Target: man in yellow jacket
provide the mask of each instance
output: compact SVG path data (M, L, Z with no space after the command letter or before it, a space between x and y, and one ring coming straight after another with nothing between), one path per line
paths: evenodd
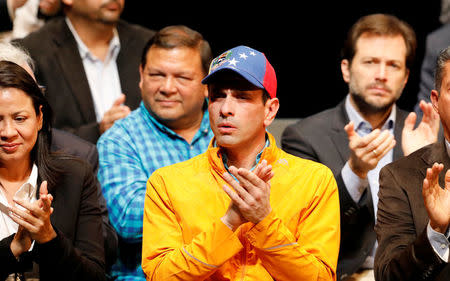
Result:
M277 82L274 70L263 53L245 46L238 46L222 54L211 62L209 74L202 82L208 85L210 122L215 136L206 152L187 161L159 169L148 179L144 214L142 267L148 280L293 280L335 280L340 236L339 200L336 182L330 170L322 164L292 156L277 148L274 139L266 130L275 117L279 107L279 101L276 97Z

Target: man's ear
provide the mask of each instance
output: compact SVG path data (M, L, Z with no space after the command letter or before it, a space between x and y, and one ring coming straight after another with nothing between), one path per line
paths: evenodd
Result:
M275 118L277 113L279 109L279 102L278 98L267 99L265 106L265 115L264 124L266 128L272 123Z
M144 76L144 70L142 66L142 64L140 64L139 67L139 72L140 76L139 87L141 90L142 91L143 80Z
M438 105L439 99L439 92L436 90L432 90L430 95L430 99L433 106L433 108L439 115L439 109Z
M341 69L343 80L347 83L351 82L350 81L350 63L347 59L343 59L341 62Z

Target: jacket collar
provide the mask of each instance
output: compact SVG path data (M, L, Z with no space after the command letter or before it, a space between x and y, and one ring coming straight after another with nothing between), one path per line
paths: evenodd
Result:
M429 149L421 150L426 153L422 153L421 157L424 162L426 167L431 167L435 163L440 163L444 164L444 169L439 175L439 182L443 187L446 170L450 168L450 158L447 151L445 143L445 139L430 145ZM422 169L421 172L424 177L425 177L427 169Z
M208 161L214 171L221 175L226 171L223 161L223 157L219 147L214 145L216 140L215 137L213 137L206 152L208 159ZM273 165L278 158L280 152L276 145L274 137L268 132L265 133L268 135L269 145L263 149L259 162L265 159L269 165Z

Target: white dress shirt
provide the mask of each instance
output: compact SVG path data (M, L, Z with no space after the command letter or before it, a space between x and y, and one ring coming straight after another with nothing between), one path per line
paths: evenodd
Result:
M367 186L369 186L373 203L375 218L376 219L378 201L379 179L379 172L385 165L393 161L393 148L386 155L381 158L376 167L368 172L366 179L362 179L353 172L349 166L348 160L341 171L343 181L351 197L355 202L359 202ZM362 137L373 131L371 124L363 118L350 102L350 97L348 94L345 103L345 108L350 121L353 121L355 126L355 132ZM396 105L394 105L389 116L385 122L381 127L381 130L388 130L393 136L396 118ZM378 245L376 242L374 247L362 266L364 268L373 268L376 249Z
M113 104L115 100L119 97L122 92L121 88L120 79L117 68L116 59L120 50L120 43L117 31L118 30L114 29L114 35L110 42L107 55L104 61L101 60L93 55L78 35L75 29L68 18L66 16L66 22L76 41L90 88L95 108L97 122L101 121L105 112L109 110Z

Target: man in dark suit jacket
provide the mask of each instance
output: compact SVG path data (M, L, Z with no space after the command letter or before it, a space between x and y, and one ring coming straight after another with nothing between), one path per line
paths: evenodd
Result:
M446 48L439 56L436 73L435 88L431 93L431 100L434 108L439 114L444 132L445 140L427 146L406 157L385 166L380 173L380 184L377 220L375 229L379 245L375 260L375 272L376 280L384 281L419 280L450 280L449 250L450 198L450 110L450 91L448 86L450 82L450 48ZM442 174L444 168L448 171Z
M407 81L416 45L415 33L407 24L392 16L380 14L365 16L357 21L350 30L344 47L341 68L344 80L349 84L349 94L340 104L333 108L301 120L287 127L282 136L282 148L289 153L319 162L329 167L335 176L339 190L341 214L341 244L337 271L339 281L349 277L353 280L360 280L362 274L368 274L373 281L373 262L376 238L373 229L375 222L377 181L379 169L384 165L436 139L439 122L433 112L430 104L421 105L427 117L423 119L420 125L414 130L416 118L414 113L410 114L396 107L395 102L400 96ZM359 273L363 269L369 269Z
M446 23L426 36L425 52L421 67L419 90L417 97L417 103L414 109L417 114L421 113L419 105L420 101L423 100L429 102L430 100L430 93L433 88L434 74L434 70L437 58L441 50L445 49L446 47L450 45L450 23Z
M116 1L105 6L97 6L95 0L86 4L80 0L63 0L65 17L58 17L50 20L39 30L18 41L29 51L36 65L35 74L39 83L46 87L46 95L55 113L54 127L67 130L95 144L100 135L113 124L115 120L125 117L129 112L137 107L141 99L138 86L139 80L139 66L142 50L146 42L154 35L153 31L137 25L130 24L119 19L123 8L124 0ZM95 67L91 65L91 70L85 69L87 63L92 65L92 61L103 69L112 68L110 77L103 77L94 81L96 75L89 75ZM110 92L103 93L100 85L102 81L112 85L120 85ZM87 52L81 57L80 52L85 47ZM121 48L118 53L114 53L117 48ZM98 99L94 98L103 94L102 98ZM107 60L117 55L116 59ZM107 100L108 96L115 97ZM110 79L117 76L119 79ZM99 110L103 107L104 111Z

